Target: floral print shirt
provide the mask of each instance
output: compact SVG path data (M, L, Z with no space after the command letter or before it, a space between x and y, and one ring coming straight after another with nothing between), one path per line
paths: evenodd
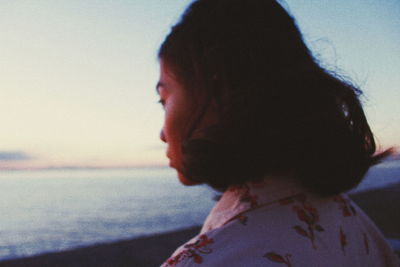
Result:
M374 224L345 194L327 198L321 198L311 193L294 183L277 179L269 178L260 182L231 187L227 190L208 216L201 231L198 235L176 250L174 254L161 265L163 267L237 266L300 267L400 267L399 259L388 245L380 232Z

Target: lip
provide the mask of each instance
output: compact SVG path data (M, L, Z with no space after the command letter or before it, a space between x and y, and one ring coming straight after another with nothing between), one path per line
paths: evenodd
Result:
M174 167L172 163L172 161L170 157L169 158L168 153L166 156L169 160L169 165L170 167Z
M176 168L172 160L170 160L172 159L168 157L169 159L169 166L172 168Z

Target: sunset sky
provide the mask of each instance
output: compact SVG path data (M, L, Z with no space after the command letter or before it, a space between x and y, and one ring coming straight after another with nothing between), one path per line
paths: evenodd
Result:
M26 0L0 1L0 168L29 168L63 166L82 166L107 167L157 165L166 165L165 147L159 139L159 133L162 125L163 113L154 88L158 78L157 48L190 0L59 0ZM369 0L289 0L284 4L296 18L309 46L323 65L345 76L349 77L364 90L363 105L381 148L400 145L400 25L400 2L396 0L373 1Z

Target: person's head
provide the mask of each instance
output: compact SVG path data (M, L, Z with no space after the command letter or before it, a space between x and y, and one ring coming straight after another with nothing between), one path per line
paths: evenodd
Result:
M370 166L385 154L375 155L375 143L358 98L361 91L320 66L306 46L294 20L276 0L197 0L191 4L166 38L159 50L161 66L161 99L166 92L178 91L175 96L166 100L166 119L161 138L169 144L169 154L172 166L177 169L183 182L187 184L206 183L217 189L224 190L231 185L259 179L267 175L279 173L289 173L303 185L318 193L328 195L348 190L358 184Z

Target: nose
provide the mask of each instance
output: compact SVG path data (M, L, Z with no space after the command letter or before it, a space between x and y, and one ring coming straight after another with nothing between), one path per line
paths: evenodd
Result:
M162 129L160 133L160 139L164 142L166 143L167 142L165 136L163 129Z

